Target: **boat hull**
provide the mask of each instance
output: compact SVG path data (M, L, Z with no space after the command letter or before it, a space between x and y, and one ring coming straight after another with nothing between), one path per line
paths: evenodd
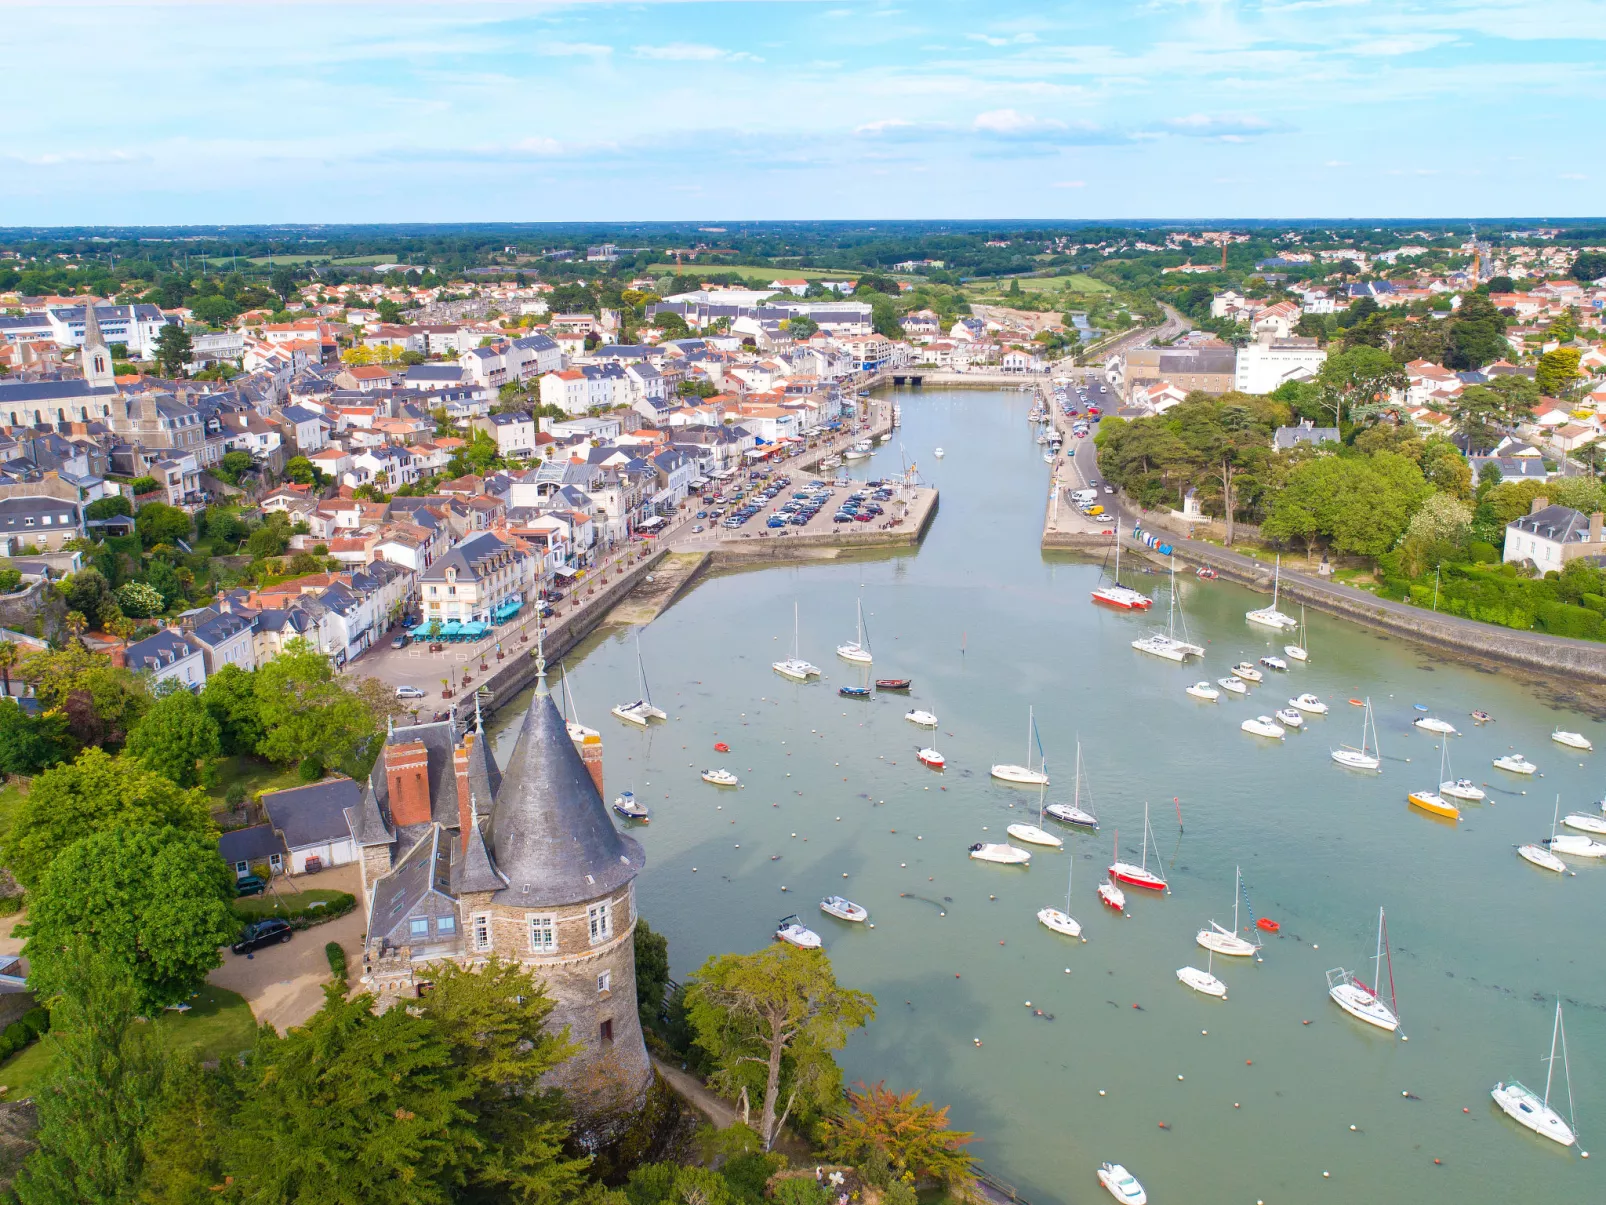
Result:
M1563 1146L1571 1146L1577 1140L1573 1130L1557 1112L1546 1105L1541 1097L1517 1082L1497 1083L1491 1092L1491 1096L1497 1106L1509 1117L1526 1128Z
M940 770L945 768L946 760L944 756L935 750L922 750L917 753L917 757L920 762L930 768Z
M838 657L847 661L859 664L870 664L874 661L871 653L857 646L851 645L839 646L836 652Z
M1062 839L1034 825L1026 824L1014 824L1007 826L1006 831L1010 837L1032 844L1045 846L1058 849L1064 845Z
M1225 983L1206 971L1191 967L1183 967L1176 972L1179 982L1198 993L1225 1000L1227 995L1227 988Z
M1351 750L1335 750L1330 754L1333 761L1349 769L1373 772L1379 771L1381 763L1379 758L1369 754L1365 754Z
M1567 873L1567 865L1553 853L1541 846L1526 844L1518 847L1517 853L1526 861L1540 868L1557 873Z
M1222 932L1216 929L1203 929L1196 936L1197 944L1211 951L1234 957L1249 957L1254 955L1259 947L1234 934Z
M934 714L917 710L905 714L906 721L921 727L935 728L938 724L938 719Z
M1460 820L1460 811L1457 806L1434 792L1410 792L1406 798L1411 806L1434 815L1453 820Z
M1049 784L1049 779L1044 773L1016 765L993 765L990 772L993 778L1019 785L1041 786Z
M1525 775L1533 775L1538 767L1532 763L1504 758L1492 760L1493 766L1511 773Z
M1246 613L1245 618L1249 623L1279 631L1291 630L1298 627L1298 622L1291 617L1272 608L1265 608L1252 611Z
M1045 814L1062 822L1095 830L1099 827L1097 817L1071 804L1051 804L1045 810Z
M1079 922L1061 910L1053 908L1044 908L1037 913L1037 918L1041 924L1055 932L1072 937L1080 937L1083 932Z
M1124 910L1125 896L1115 884L1107 882L1099 886L1098 893L1101 900L1107 907L1119 912Z
M1007 865L1028 865L1032 856L1029 852L1004 844L980 843L970 848L969 855L972 859Z
M1371 993L1350 982L1342 982L1330 988L1329 997L1348 1014L1368 1024L1392 1033L1398 1029L1399 1021L1392 1011Z
M1122 610L1135 611L1149 610L1152 606L1152 598L1124 587L1109 587L1097 589L1091 592L1091 599L1094 603Z
M1127 885L1153 891L1164 891L1167 887L1166 880L1142 867L1117 861L1107 869L1111 878Z
M911 688L912 680L906 679L882 679L876 681L875 686L877 690L890 691L906 691Z

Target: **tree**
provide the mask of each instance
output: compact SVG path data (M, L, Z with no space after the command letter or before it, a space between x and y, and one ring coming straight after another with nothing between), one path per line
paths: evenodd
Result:
M475 1088L453 1061L451 1047L438 1025L404 1007L375 1013L373 996L363 994L348 1002L331 984L324 1007L306 1023L281 1037L265 1027L244 1071L248 1089L226 1138L226 1160L243 1200L311 1205L362 1202L366 1205L447 1205L482 1148L465 1105Z
M876 292L871 295L870 302L872 314L872 325L875 332L889 339L898 340L904 338L896 304L891 296Z
M226 663L208 677L200 696L218 731L222 753L230 755L255 753L263 737L260 708L256 698L253 674L232 663Z
M1345 408L1350 410L1352 422L1371 416L1392 404L1395 392L1404 390L1408 383L1403 371L1386 352L1374 347L1350 347L1325 361L1317 377L1319 393L1326 410L1333 414L1335 426L1342 428Z
M21 657L18 645L9 640L0 640L0 697L10 698L11 694L11 671L18 663Z
M1445 366L1454 369L1467 370L1480 368L1509 354L1510 348L1504 337L1506 320L1484 293L1463 294L1461 305L1449 324Z
M123 613L135 618L146 618L160 614L165 608L166 604L161 592L146 583L137 581L126 583L118 589L115 596L117 602Z
M240 450L233 450L225 453L218 465L213 470L213 475L232 485L238 485L241 475L254 467L255 461L250 453Z
M60 649L35 652L22 659L18 674L31 685L44 708L61 708L68 716L71 730L82 744L119 746L151 701L143 679L132 671L112 665L107 658L90 653L75 642Z
M267 521L253 531L247 539L246 548L253 558L259 560L282 555L288 547L291 532L288 520L282 512L275 512L269 516Z
M134 1200L144 1164L140 1133L159 1092L162 1075L157 1032L140 1020L141 1000L127 968L115 955L97 943L76 939L61 962L54 996L50 1001L52 1025L46 1038L50 1071L36 1098L39 1126L35 1149L22 1168L14 1187L20 1205L121 1205Z
M755 1090L763 1097L757 1130L768 1150L795 1106L822 1110L836 1101L841 1075L831 1053L845 1045L848 1034L874 1018L875 1002L871 995L838 986L825 954L778 943L751 955L712 956L701 968L687 993L687 1013L697 1043L716 1067L710 1083L732 1099L740 1098L746 1122Z
M1457 400L1453 413L1457 432L1468 439L1470 451L1485 453L1493 449L1503 436L1503 426L1506 420L1506 401L1493 390L1483 386L1473 385L1466 388Z
M25 953L30 963L29 983L37 991L57 991L73 974L69 965L80 942L89 942L131 975L141 1012L149 1017L165 1006L183 1002L221 962L219 947L233 940L240 927L232 909L234 875L218 854L214 836L150 825L118 828L77 838L50 865L41 882L29 891L29 928Z
M1578 348L1562 347L1546 353L1539 359L1536 375L1536 384L1541 394L1555 396L1565 393L1571 385L1582 377L1579 368L1581 353Z
M667 937L651 929L645 920L638 917L634 934L634 956L638 1011L643 1028L657 1025L663 1012L670 973Z
M799 312L794 314L784 322L790 336L795 340L807 340L819 331L819 326L808 314Z
M1583 282L1592 282L1606 276L1606 252L1586 251L1577 254L1570 270L1573 279Z
M165 776L182 788L200 785L204 765L221 755L219 727L202 699L188 690L178 690L157 700L129 735L126 748L128 754L149 769Z
M335 680L330 660L302 639L289 641L281 654L254 672L254 688L264 735L257 751L274 762L289 764L313 757L326 766L342 765L377 728L367 706Z
M187 540L191 533L192 527L189 515L181 509L161 502L149 502L140 508L135 520L136 530L145 548L149 548L162 543L172 543L176 540Z
M89 567L80 570L67 578L63 585L64 600L69 609L85 616L92 624L103 624L106 620L107 609L116 603L108 580L96 569Z
M129 499L120 493L99 498L87 505L84 512L86 520L97 520L121 516L130 516L134 513Z
M13 699L0 698L0 774L33 777L73 756L78 744L69 733L66 715L57 708L31 716Z
M285 474L287 479L297 484L307 485L322 484L322 475L319 469L305 456L298 456L290 458L285 467Z
M862 1082L847 1092L847 1109L826 1119L826 1146L834 1158L860 1166L876 1152L885 1157L895 1175L958 1187L971 1178L973 1158L962 1148L975 1139L972 1133L949 1130L948 1107L918 1102L919 1091L900 1094L887 1089L882 1081L867 1088Z
M295 273L290 267L281 265L275 268L271 273L269 283L272 290L278 297L283 304L287 304L297 294Z
M1472 508L1467 502L1442 494L1434 494L1429 497L1411 518L1401 545L1401 568L1408 577L1416 577L1445 560L1460 556L1464 551L1471 537Z
M49 768L35 779L4 841L5 861L19 883L31 890L42 882L52 863L76 840L105 831L150 827L172 827L210 841L216 838L208 801L203 791L185 789L128 758L113 758L98 748L86 748L73 762Z
M183 374L185 366L193 356L192 339L187 329L181 323L168 323L163 326L156 341L156 357L159 369L166 377L177 378Z

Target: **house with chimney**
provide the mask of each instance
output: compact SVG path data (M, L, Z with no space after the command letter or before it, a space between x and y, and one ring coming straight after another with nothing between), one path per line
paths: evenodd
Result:
M1598 511L1588 516L1570 507L1550 504L1547 497L1541 495L1534 498L1529 513L1507 524L1502 561L1531 563L1540 572L1559 571L1569 562L1585 557L1600 557L1606 554L1606 533L1603 529L1603 514Z

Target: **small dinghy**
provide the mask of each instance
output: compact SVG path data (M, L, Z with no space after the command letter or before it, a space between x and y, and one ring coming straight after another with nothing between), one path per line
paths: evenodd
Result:
M1268 917L1261 917L1256 920L1256 927L1264 931L1274 933L1280 931L1280 923Z
M1242 730L1250 734L1270 739L1283 740L1286 736L1285 729L1268 716L1261 716L1242 721L1240 726Z
M938 725L938 718L931 712L919 709L915 709L906 713L904 718L909 722L918 726L934 728Z
M780 919L774 935L776 939L806 950L818 950L823 946L820 936L803 925L796 914Z
M1005 829L1009 836L1027 843L1058 848L1063 846L1062 839L1036 825L1028 824L1011 824Z
M715 785L735 787L739 785L739 779L735 774L725 769L705 769L701 772L701 776L704 781Z
M1201 580L1216 580L1219 576L1217 571L1208 567L1200 567L1196 573L1196 577Z
M1100 1183L1119 1201L1129 1205L1147 1205L1146 1193L1141 1184L1120 1164L1102 1163L1097 1173Z
M876 690L893 691L906 691L912 688L912 679L902 678L904 679L878 679L875 683Z
M1580 733L1567 731L1557 730L1550 735L1553 742L1584 751L1592 751L1592 742Z
M1125 901L1124 894L1116 883L1107 881L1099 885L1098 894L1102 902L1107 906L1117 911L1124 911Z
M1528 761L1521 752L1507 754L1493 760L1492 764L1496 767L1512 773L1527 775L1532 775L1536 773L1538 767L1533 763Z
M1425 715L1413 721L1413 725L1421 730L1443 735L1458 735L1458 730L1448 722L1434 717Z
M1209 680L1202 680L1187 687L1185 693L1192 697L1205 701L1215 702L1219 700L1221 691L1210 684Z
M1471 714L1471 718L1479 725L1492 721L1492 716L1488 712L1481 710L1474 710Z
M730 752L730 746L726 743L722 741L716 743L713 747L716 752L726 753Z
M650 821L650 815L647 807L637 799L631 791L625 791L613 800L612 806L616 813L628 819L646 823Z
M1031 857L1029 852L1004 843L986 843L978 842L969 847L969 856L974 859L1009 865L1028 865Z
M1263 680L1264 675L1249 662L1241 661L1232 667L1230 672L1236 677L1246 681L1258 683Z
M1236 677L1225 677L1218 680L1218 684L1226 691L1239 695L1244 695L1248 694L1248 688L1243 680Z
M934 769L943 769L946 764L945 756L934 748L925 748L917 751L917 759L923 764Z
M861 923L867 921L868 913L865 908L840 896L829 896L822 900L819 905L822 912L841 920L850 922Z
M1314 694L1307 692L1289 700L1289 705L1302 711L1318 715L1327 714L1329 709L1327 704L1323 702Z
M869 687L841 686L838 691L839 696L848 698L867 699L871 697L873 693Z
M1301 728L1303 724L1303 717L1297 709L1291 707L1278 710L1275 714L1275 719L1286 728Z
M1271 669L1279 671L1287 671L1287 664L1285 660L1279 657L1272 655L1266 655L1259 658L1259 664Z
M1177 980L1196 992L1217 998L1226 999L1227 987L1222 981L1207 970L1203 970L1190 966L1186 966L1177 970Z

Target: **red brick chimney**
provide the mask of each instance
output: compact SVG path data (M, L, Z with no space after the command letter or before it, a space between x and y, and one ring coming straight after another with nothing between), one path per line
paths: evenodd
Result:
M426 746L420 741L385 746L384 754L385 768L392 821L398 826L426 823L431 819L431 809Z
M1598 511L1591 514L1589 526L1589 541L1592 545L1601 543L1603 536L1603 521L1606 517L1602 512Z
M579 744L582 760L599 795L603 795L603 750L600 735L586 735Z
M466 851L473 820L473 812L471 806L471 787L469 775L469 753L477 734L472 732L465 734L462 742L454 750L453 765L457 791L460 846ZM489 800L483 802L489 806Z

